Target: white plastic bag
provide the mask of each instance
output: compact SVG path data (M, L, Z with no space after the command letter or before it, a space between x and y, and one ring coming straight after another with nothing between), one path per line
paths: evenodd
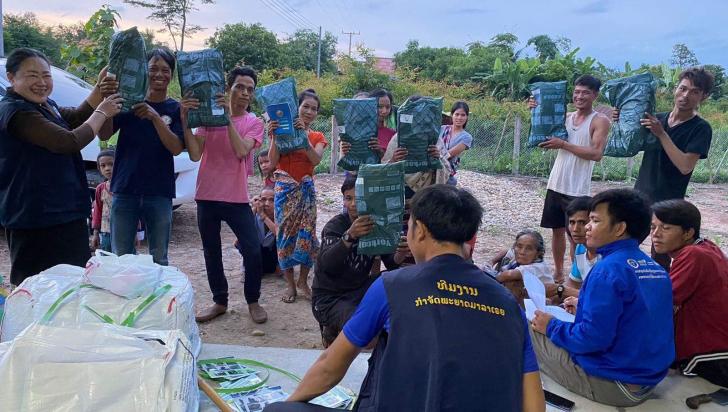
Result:
M84 277L85 282L109 291L119 296L130 298L135 298L152 293L158 286L162 275L163 267L154 263L151 255L136 255L130 254L119 256L98 249L95 255L87 262Z
M162 280L154 292L134 299L125 298L85 283L83 279L84 268L68 265L57 265L23 281L6 300L5 315L0 328L0 341L4 342L13 339L24 329L32 323L46 318L45 323L53 326L74 328L80 325L92 324L113 323L146 330L182 330L191 343L193 352L197 355L202 347L197 325L194 318L194 292L187 276L174 267L162 267Z
M198 410L199 400L194 361L188 340L180 331L141 331L109 325L90 325L78 329L60 328L33 323L14 340L0 345L0 406L5 411L150 411L189 412Z

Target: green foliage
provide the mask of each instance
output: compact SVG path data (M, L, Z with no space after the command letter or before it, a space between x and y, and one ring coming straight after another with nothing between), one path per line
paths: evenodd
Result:
M124 2L133 6L150 9L152 11L148 18L161 23L165 27L158 32L168 32L173 42L175 51L184 50L184 41L186 37L187 39L204 28L200 26L192 24L188 22L188 14L197 9L195 5L195 0L124 0ZM214 0L198 0L202 4L209 4L214 3Z
M491 95L500 99L517 100L521 100L529 95L528 86L529 82L540 73L541 68L541 64L539 60L529 58L516 60L515 62L507 61L503 62L500 58L496 58L491 74L483 73L478 73L472 79L482 81L487 84L492 91Z
M538 57L541 62L545 62L546 60L553 59L559 54L559 50L557 44L547 35L539 35L528 39L527 46L533 46L537 53Z
M213 36L206 41L207 46L217 49L223 53L225 70L229 70L238 65L249 65L258 70L278 68L279 66L281 52L279 43L274 33L270 32L259 23L248 25L244 23L226 24L227 25L217 29Z
M317 66L318 46L318 34L310 30L298 30L281 44L281 56L280 65L284 67L316 71ZM321 72L336 72L336 64L334 58L336 51L337 38L329 32L325 32L322 36L321 47Z
M75 43L70 43L63 46L61 51L62 59L68 63L66 69L87 81L95 84L95 78L108 61L109 45L120 14L109 6L104 5L90 17L83 27L84 38Z
M673 46L671 63L675 66L679 68L684 68L692 66L695 66L699 64L698 60L694 52L689 49L686 45L682 43L678 43Z
M61 45L60 41L56 38L51 28L40 25L34 13L26 13L22 14L5 14L3 17L3 25L4 47L7 56L14 49L22 47L30 47L42 51L50 60L53 64L60 64L61 60L61 54L59 51Z

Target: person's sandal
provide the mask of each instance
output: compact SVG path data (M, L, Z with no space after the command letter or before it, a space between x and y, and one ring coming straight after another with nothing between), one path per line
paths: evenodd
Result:
M253 322L260 324L267 322L267 314L265 310L258 302L254 303L248 304L249 313Z
M201 323L203 322L207 322L227 312L227 306L222 305L215 303L214 304L205 309L201 314L195 317L196 321Z

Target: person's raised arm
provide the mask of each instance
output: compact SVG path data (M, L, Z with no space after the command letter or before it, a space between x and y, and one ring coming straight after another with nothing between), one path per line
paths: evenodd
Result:
M462 153L468 149L468 146L464 143L458 143L455 147L451 148L448 152L451 158L459 156Z
M278 121L269 121L268 124L268 132L270 140L270 145L268 153L271 168L275 170L278 166L280 159L280 153L277 146L275 142L276 137L275 132L279 125Z
M688 175L693 171L697 163L700 158L700 154L696 153L688 153L684 152L678 148L664 129L661 121L649 113L645 113L647 117L640 120L640 123L648 129L657 137L670 160L683 175Z
M199 100L189 95L180 100L180 116L183 128L184 138L190 160L196 162L200 160L204 149L205 137L198 134L196 135L188 125L188 117L189 111L199 108Z
M544 412L546 407L545 402L545 398L541 380L540 374L537 370L536 372L525 373L523 376L523 412Z

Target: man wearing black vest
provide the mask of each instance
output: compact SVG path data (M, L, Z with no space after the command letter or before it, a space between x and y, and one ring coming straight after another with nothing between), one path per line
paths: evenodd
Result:
M545 405L541 382L524 315L509 292L475 266L463 259L463 244L474 236L482 220L482 208L470 193L452 186L436 185L418 191L413 198L407 236L408 244L417 264L385 273L372 284L355 313L330 347L324 351L287 402L269 405L265 411L326 411L330 409L304 403L326 392L338 383L361 350L377 338L376 348L369 361L369 368L354 409L360 411L545 411Z

